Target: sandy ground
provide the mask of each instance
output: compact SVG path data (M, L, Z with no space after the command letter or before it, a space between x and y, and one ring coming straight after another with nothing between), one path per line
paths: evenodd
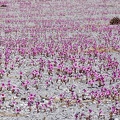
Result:
M1 40L0 51L2 53L1 64L0 68L5 70L5 74L0 78L0 84L5 83L5 87L0 92L0 94L4 93L6 97L5 101L0 110L0 120L75 120L75 114L80 113L84 113L86 117L81 118L80 120L98 120L99 113L102 109L102 114L99 119L100 120L109 120L110 115L109 114L110 107L116 105L117 108L120 109L120 99L116 100L106 99L101 100L101 103L98 105L96 100L94 101L90 99L89 93L92 91L96 91L101 89L96 83L92 89L86 82L86 76L84 75L77 79L75 78L75 74L72 74L72 76L66 75L67 76L66 80L70 80L66 84L60 80L56 83L56 79L58 79L57 70L56 65L53 70L52 74L49 75L47 70L47 65L44 66L44 70L39 74L42 76L32 77L31 72L34 70L39 70L40 66L38 62L40 58L47 63L51 60L51 64L54 64L54 60L57 60L57 66L60 62L58 54L51 56L46 57L44 54L33 57L28 55L22 56L17 52L17 46L12 49L13 54L10 55L10 60L7 69L5 69L5 62L4 64L6 44L12 40L16 40L20 40L24 41L24 39L32 41L36 40L34 36L39 37L38 43L45 43L45 45L49 42L51 38L54 39L55 45L62 46L62 40L66 39L70 40L72 38L79 38L79 35L83 35L87 39L93 42L95 40L97 44L105 44L103 36L107 34L105 30L100 34L99 32L92 30L92 26L99 30L103 30L107 27L113 29L112 35L110 38L111 40L116 39L117 50L113 49L112 43L102 49L98 48L98 52L104 51L107 55L111 55L111 58L116 60L119 64L120 58L120 39L119 26L114 27L109 25L109 20L113 17L117 16L120 17L120 4L119 0L104 0L104 2L100 0L60 0L9 0L6 2L0 2L8 6L4 8L0 8L0 14L1 18L0 23ZM28 99L29 93L36 94L35 101L40 101L41 106L46 104L49 102L49 98L51 98L52 104L46 110L42 109L37 113L35 106L35 102L31 107L31 111L27 104L27 100L25 101L20 99L24 98ZM110 85L109 83L112 71L106 71L102 70L100 74L109 76L105 76L105 88L110 89L111 91L112 87L120 86L120 79ZM86 60L90 57L85 55L86 51L93 50L92 46L81 51L78 47L78 54L76 54L76 60L79 65L84 65L81 63L79 61L79 56L83 56ZM81 101L80 103L76 103L76 100L72 100L71 97L70 89L73 85L75 86L74 91L78 96ZM91 63L94 70L99 70L99 65L104 63L106 61L103 61L100 63L98 58L96 58L95 63ZM7 90L7 84L10 79L12 85L15 86L15 93ZM27 90L20 84L27 80L31 83L27 86ZM70 61L64 61L64 67L70 67L71 65ZM86 100L82 100L83 89L86 89ZM20 114L15 114L14 109L19 108L21 109ZM29 49L33 46L34 42L28 43L27 48ZM88 119L89 113L90 108L92 111L92 118ZM46 81L50 79L51 77L52 82L48 83L51 85L46 86ZM65 94L65 97L61 102L60 98L60 94ZM117 118L120 119L120 115L114 115L113 113L113 118ZM14 101L17 103L12 107L9 105ZM51 21L52 27L53 28L49 28L48 22ZM70 105L66 105L66 100L70 100ZM73 40L73 44L76 43L77 40ZM86 25L89 25L88 30L86 29ZM22 72L22 76L20 79L20 72ZM87 68L87 61L84 64ZM18 56L19 60L15 62ZM17 96L16 94L18 89L19 91ZM120 65L118 65L118 69L120 69ZM35 80L38 83L34 84ZM63 33L62 28L64 28L64 32ZM91 20L88 22L89 17ZM12 70L11 66L14 65ZM57 29L58 26L61 29ZM64 76L62 72L60 74ZM70 29L65 29L68 27ZM35 32L30 32L33 30Z

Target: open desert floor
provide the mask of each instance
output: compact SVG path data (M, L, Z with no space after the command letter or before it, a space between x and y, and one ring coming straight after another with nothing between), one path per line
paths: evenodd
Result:
M120 120L120 1L118 0L5 0L1 0L0 3L0 120ZM110 22L114 17L119 18L116 22Z

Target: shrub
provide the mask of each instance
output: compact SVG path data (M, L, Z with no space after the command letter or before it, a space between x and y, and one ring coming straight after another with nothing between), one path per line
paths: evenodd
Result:
M7 7L7 5L4 5L4 4L0 6L1 7Z
M110 25L116 25L120 24L120 19L117 17L115 17L110 20Z

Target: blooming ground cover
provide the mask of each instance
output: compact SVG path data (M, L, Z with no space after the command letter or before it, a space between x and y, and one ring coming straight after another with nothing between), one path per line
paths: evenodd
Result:
M11 120L78 120L107 120L116 118L120 119L120 46L120 25L110 25L110 20L114 17L120 17L120 2L115 0L110 1L108 0L65 0L8 0L0 2L0 51L0 117L4 120L10 119Z

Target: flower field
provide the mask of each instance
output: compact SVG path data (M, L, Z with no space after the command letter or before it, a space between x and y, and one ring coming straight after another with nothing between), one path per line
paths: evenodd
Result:
M3 120L120 120L120 9L120 0L44 0L7 0L0 2L0 76L0 119Z

